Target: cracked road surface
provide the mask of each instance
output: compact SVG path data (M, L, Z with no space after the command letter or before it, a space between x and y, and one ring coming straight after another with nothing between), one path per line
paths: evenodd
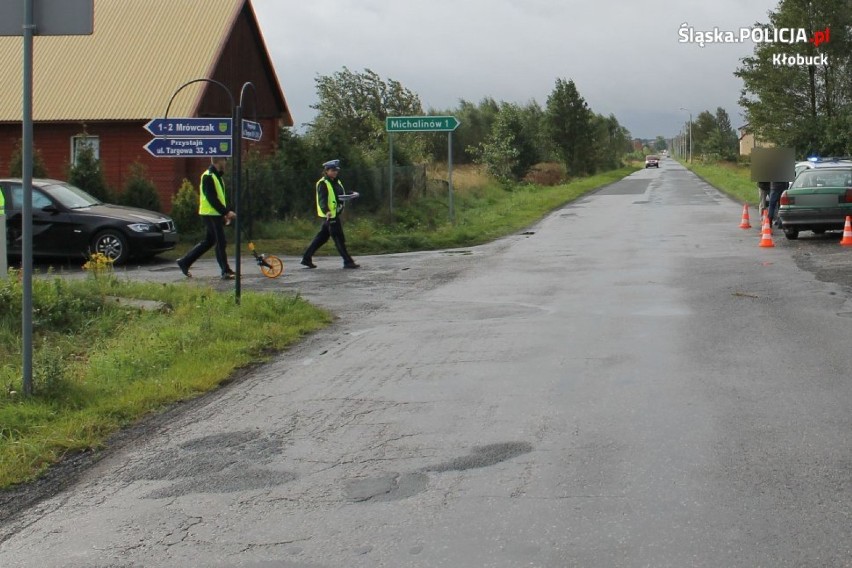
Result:
M146 422L138 435L113 448L62 491L26 508L0 525L0 567L270 567L301 568L380 567L849 566L852 561L852 451L851 311L848 284L833 282L818 259L822 249L836 272L848 263L820 240L785 243L776 230L776 249L758 248L759 231L738 229L742 209L669 159L658 171L642 171L554 212L524 233L469 250L363 257L361 271L340 271L338 259L320 258L318 270L293 270L297 259L285 259L289 270L280 280L265 280L245 262L243 288L297 293L338 313L335 324L213 394ZM182 278L174 266L128 269L127 276L174 283ZM200 281L218 286L212 260L193 266Z

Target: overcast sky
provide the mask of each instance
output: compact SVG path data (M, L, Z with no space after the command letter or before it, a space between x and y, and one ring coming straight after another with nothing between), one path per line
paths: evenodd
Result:
M535 99L543 108L557 78L573 80L594 113L613 115L637 137L673 136L688 119L687 107L695 115L702 111L725 107L735 128L744 122L737 102L742 82L732 75L742 58L753 53L754 43L700 45L679 42L679 28L684 22L696 30L735 30L768 20L767 11L777 8L778 0L683 0L654 2L627 0L315 0L307 1L251 0L297 127L313 120L316 98L315 77L331 75L344 67L360 72L368 67L386 80L393 79L420 96L424 110L457 108L460 98L477 103L485 97L523 104Z

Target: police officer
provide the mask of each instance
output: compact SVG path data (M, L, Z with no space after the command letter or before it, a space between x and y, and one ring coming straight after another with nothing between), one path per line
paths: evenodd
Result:
M206 252L215 245L216 258L220 268L222 280L231 279L236 275L229 265L226 253L226 240L224 230L224 224L229 223L236 218L236 213L227 206L224 184L222 177L227 160L223 157L213 157L209 168L201 175L199 203L199 214L205 226L206 232L205 238L189 251L184 257L177 260L177 264L185 276L192 277L189 270L193 263Z
M343 185L337 177L340 169L340 160L332 160L323 164L323 176L316 184L316 207L318 216L325 219L319 231L303 255L301 264L310 269L317 268L312 259L314 253L331 238L343 260L343 268L350 269L355 269L360 267L347 252L341 220L338 216L340 209L338 202L338 194L346 194Z

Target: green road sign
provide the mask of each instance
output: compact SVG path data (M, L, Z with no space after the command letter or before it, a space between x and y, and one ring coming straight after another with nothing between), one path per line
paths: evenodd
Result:
M386 132L413 132L417 131L426 132L448 132L453 131L459 126L460 122L453 116L404 116L400 117L386 117Z

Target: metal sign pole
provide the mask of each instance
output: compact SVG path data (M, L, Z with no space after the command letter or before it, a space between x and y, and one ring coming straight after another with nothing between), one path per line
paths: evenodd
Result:
M23 200L22 213L22 234L23 238L22 249L22 369L23 392L26 397L33 394L33 383L32 292L32 273L33 269L32 250L32 180L33 158L33 114L32 110L33 82L34 0L26 0L24 10L23 37L23 110L22 155Z
M233 120L233 133L234 159L233 163L234 179L234 210L236 214L235 231L235 259L236 267L235 296L236 302L239 306L241 299L241 228L242 224L241 189L242 160L241 141L245 134L252 140L259 141L262 134L261 125L254 121L246 121L247 125L243 125L243 101L247 88L251 86L252 94L256 96L255 86L250 82L245 82L242 87L238 104L235 108ZM254 106L255 119L257 117L257 103L255 97ZM248 130L248 134L244 132L244 128ZM252 128L247 128L248 124Z
M450 221L454 223L454 207L452 173L453 169L452 136L452 130L448 134L448 180L449 202L449 213Z
M33 47L36 32L40 35L93 35L94 15L94 0L6 0L0 3L0 36L23 36L22 118L22 187L23 191L22 218L22 389L25 396L33 394L32 292L32 180L33 158ZM5 241L6 235L4 230L0 237ZM36 22L40 25L36 31Z
M241 257L240 252L241 242L240 235L241 223L240 196L242 120L242 109L240 105L234 107L232 132L233 138L232 183L234 187L234 210L236 214L235 225L235 301L238 306L241 300Z
M393 132L448 132L448 178L449 200L449 212L451 221L454 220L453 190L452 181L452 132L461 124L456 117L450 116L400 116L396 117L385 117L385 128L389 135L390 147L390 170L391 174L390 187L391 218L393 214L392 202L393 184Z
M389 132L389 208L391 220L393 220L393 180L394 176L393 169L393 134Z

